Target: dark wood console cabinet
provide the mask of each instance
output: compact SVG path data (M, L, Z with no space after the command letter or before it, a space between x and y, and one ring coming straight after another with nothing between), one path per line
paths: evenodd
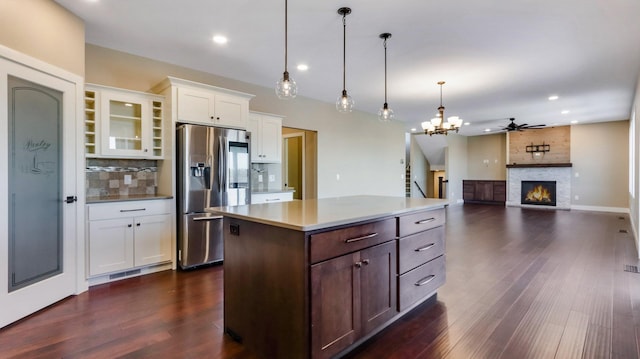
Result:
M504 205L506 201L506 181L492 180L463 180L463 199L465 203L483 203Z

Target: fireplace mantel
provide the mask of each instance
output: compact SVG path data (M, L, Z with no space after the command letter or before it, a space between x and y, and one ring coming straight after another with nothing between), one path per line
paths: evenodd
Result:
M572 167L572 163L545 163L523 164L517 164L513 163L515 164L507 164L506 167L509 168L535 168L554 167Z

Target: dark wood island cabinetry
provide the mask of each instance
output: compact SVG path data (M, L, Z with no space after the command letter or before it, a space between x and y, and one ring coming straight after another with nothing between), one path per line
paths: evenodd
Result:
M444 231L446 201L441 200L374 196L347 197L215 208L208 210L224 215L225 254L224 259L224 330L236 340L265 358L327 358L343 355L433 295L445 280Z

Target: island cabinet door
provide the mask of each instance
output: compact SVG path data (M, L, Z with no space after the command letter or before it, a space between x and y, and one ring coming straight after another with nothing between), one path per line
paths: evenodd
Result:
M312 358L329 358L351 345L360 335L361 330L360 313L360 269L356 265L360 260L360 253L356 252L315 264L311 266L311 326L312 338L311 349Z
M397 290L396 241L391 241L361 251L360 258L361 305L362 305L361 313L363 330L361 335L365 335L373 330L381 326L397 314Z
M397 314L396 241L390 241L357 252L348 254L313 265L311 271L312 294L311 298L312 344L312 358L330 358L373 330L385 323Z

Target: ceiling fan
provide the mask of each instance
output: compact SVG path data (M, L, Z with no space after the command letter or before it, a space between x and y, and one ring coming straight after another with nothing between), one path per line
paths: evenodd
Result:
M533 125L523 124L519 125L514 122L516 118L511 118L508 120L512 121L505 127L501 129L509 132L512 131L522 131L526 129L535 129L547 126L543 124L537 125Z

